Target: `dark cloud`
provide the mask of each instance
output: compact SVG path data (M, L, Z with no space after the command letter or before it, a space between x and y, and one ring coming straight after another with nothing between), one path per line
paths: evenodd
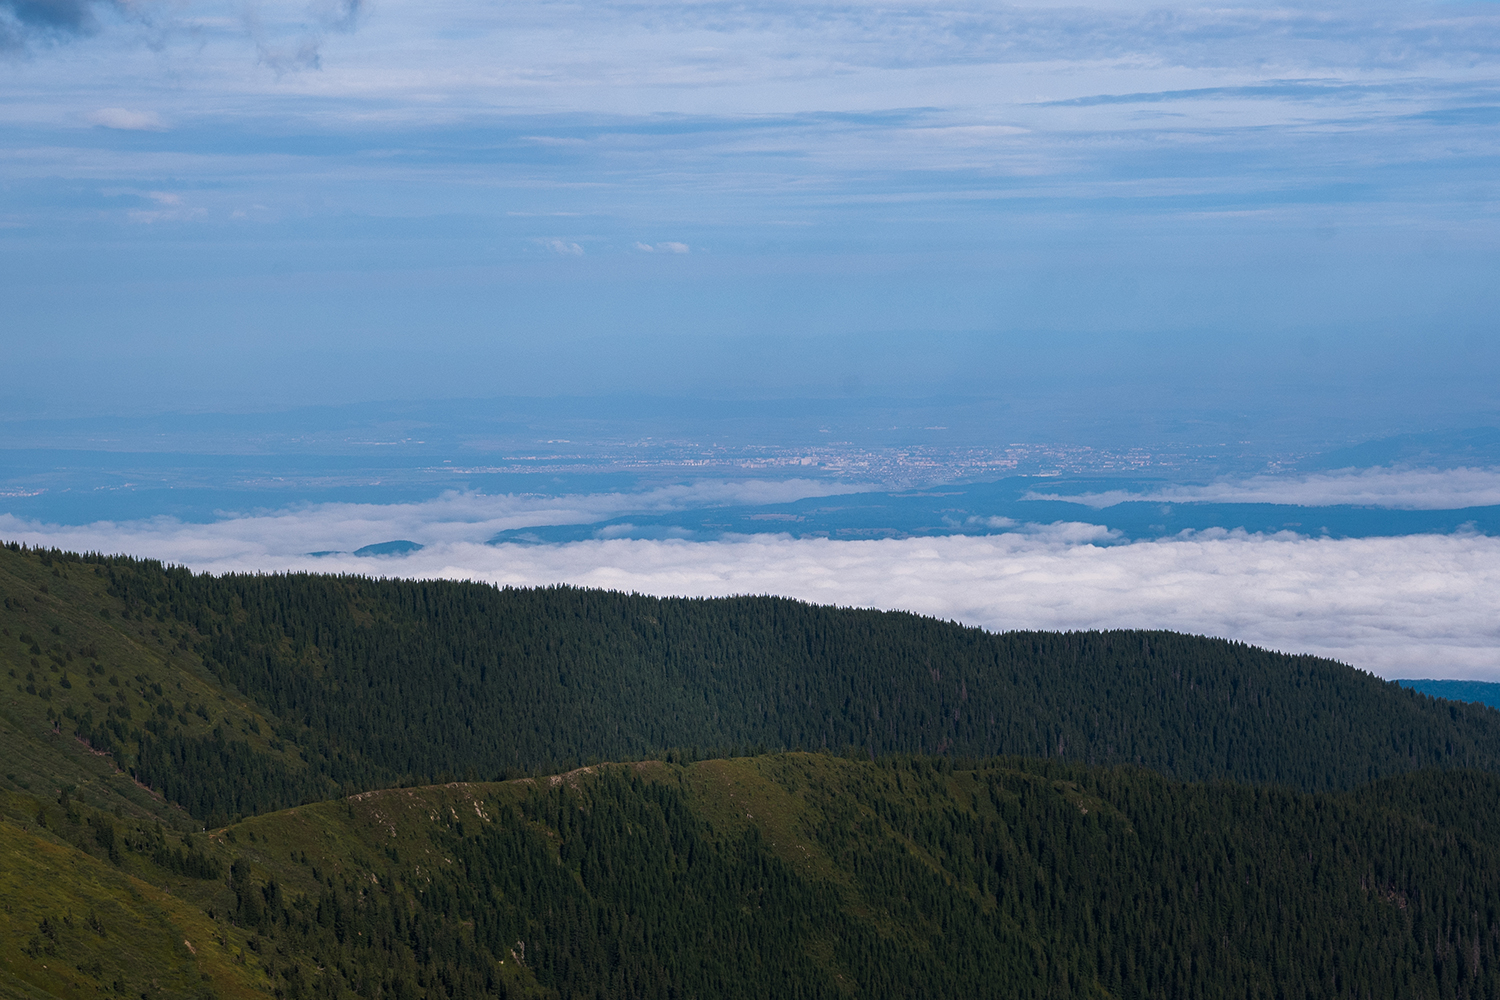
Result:
M245 26L256 48L259 61L279 74L321 68L320 46L324 37L331 32L348 33L356 29L364 9L364 0L311 0L305 12L305 19L297 30L276 32L263 25L254 5L246 3L243 15ZM61 41L90 34L100 29L99 12L106 9L124 13L132 20L152 23L155 19L142 17L139 12L121 6L120 0L0 0L0 53L24 51L36 43ZM171 29L170 19L158 28Z
M113 7L111 0L0 0L0 52L24 50L37 41L64 39L92 33L98 26L96 11L98 7Z
M23 26L76 34L83 33L95 28L94 0L0 0L0 10L6 10Z

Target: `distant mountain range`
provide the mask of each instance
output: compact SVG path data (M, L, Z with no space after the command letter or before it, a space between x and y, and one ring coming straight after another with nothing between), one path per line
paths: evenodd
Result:
M1464 680L1417 679L1403 679L1395 681L1400 685L1433 697L1456 702L1479 703L1495 708L1500 708L1500 683Z

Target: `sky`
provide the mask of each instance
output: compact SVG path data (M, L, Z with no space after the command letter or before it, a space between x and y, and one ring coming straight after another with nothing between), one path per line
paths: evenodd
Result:
M632 392L718 397L991 392L1139 406L1142 387L1189 406L1290 404L1309 420L1462 426L1495 412L1500 350L1496 340L1500 10L1494 3L1308 4L638 2L319 0L3 0L0 4L0 237L13 413L275 407L391 398Z
M0 0L0 536L173 559L204 570L312 568L539 583L561 580L673 593L765 592L916 610L992 627L1175 627L1334 656L1387 676L1500 677L1492 531L1500 492L1500 3L1088 3L454 0ZM882 540L787 529L780 503L1007 477L1037 477L942 539L903 529ZM680 535L678 520L728 507L766 528L741 538ZM490 544L501 531L582 525L574 541ZM347 553L397 538L424 549L375 561ZM1150 510L1201 514L1182 530ZM1031 521L1044 501L1068 508Z

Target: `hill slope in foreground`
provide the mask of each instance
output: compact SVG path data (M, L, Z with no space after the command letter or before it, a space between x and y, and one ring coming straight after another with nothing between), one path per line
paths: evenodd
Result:
M796 753L700 762L604 765L548 778L378 791L253 818L209 833L178 835L78 806L6 797L1 833L0 995L23 997L719 997L1483 997L1500 990L1500 846L1494 839L1500 779L1480 772L1425 772L1334 795L1220 784L1180 784L1147 771L1004 760L966 767L945 758L892 758L876 763Z
M992 634L908 615L815 607L778 599L670 600L569 589L506 591L474 585L295 576L208 578L146 562L0 548L0 997L605 997L1500 996L1500 714L1403 690L1336 663L1170 633ZM549 771L612 756L635 761Z

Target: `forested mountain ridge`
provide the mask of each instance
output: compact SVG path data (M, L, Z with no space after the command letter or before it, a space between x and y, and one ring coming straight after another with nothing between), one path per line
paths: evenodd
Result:
M598 766L547 778L376 791L253 818L206 834L165 832L152 822L123 820L76 803L0 795L0 848L7 860L0 867L0 996L239 997L467 1000L479 996L580 1000L696 998L1091 998L1496 997L1500 985L1500 777L1480 771L1417 772L1348 792L1312 794L1265 786L1176 782L1140 768L1094 768L1054 761L887 757L876 762L800 752L676 765L658 762ZM48 879L49 892L15 891L16 878Z
M1131 763L1185 780L1224 778L1329 791L1422 767L1500 768L1500 712L1435 700L1326 659L1270 653L1238 643L1161 632L991 633L909 614L820 607L778 598L666 599L563 587L518 591L450 581L396 581L308 575L205 576L143 560L7 548L0 550L0 657L11 689L0 706L13 731L58 745L83 741L122 769L205 823L392 784L524 774L605 759L638 759L677 747L689 756L785 748L963 755L1017 754L1096 764Z
M502 590L477 585L309 576L199 576L153 562L0 548L0 748L0 998L465 1000L482 996L549 1000L811 998L1500 997L1500 714L1429 698L1329 661L1163 632L993 634L910 615L827 608L770 598L672 600L576 589ZM549 774L547 770L613 756L636 759ZM748 753L798 745L826 752Z

